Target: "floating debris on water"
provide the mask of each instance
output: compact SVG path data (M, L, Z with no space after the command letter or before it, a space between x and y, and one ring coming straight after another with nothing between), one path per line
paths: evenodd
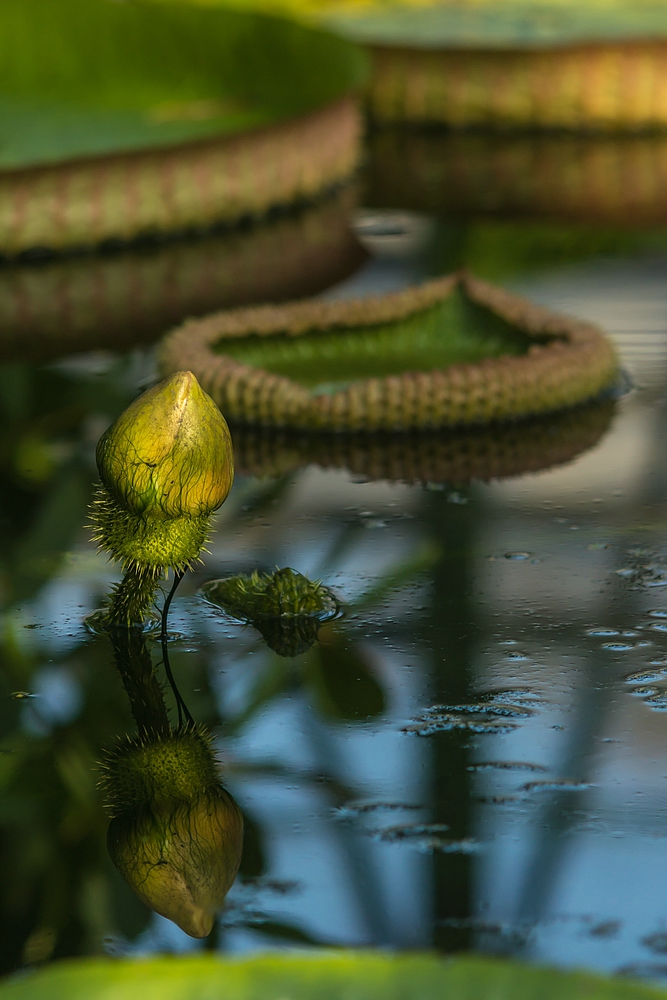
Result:
M418 810L424 807L417 804L411 804L380 801L366 801L362 800L357 802L353 801L346 803L342 806L334 808L333 813L335 817L340 819L357 817L381 811L407 811Z
M454 705L442 704L425 709L414 721L401 728L403 732L424 736L452 730L465 730L475 733L506 733L516 728L516 723L508 720L531 718L535 713L534 709L543 706L544 702L533 692L526 689L507 689L483 694L477 702Z
M426 853L436 852L470 854L480 850L480 844L472 838L465 838L456 840L442 837L450 829L447 824L432 823L428 824L403 825L368 831L375 839L385 843L406 843L420 851Z
M629 684L640 684L653 682L661 680L667 679L667 664L663 665L661 663L658 669L650 670L645 670L631 673L625 677L625 682ZM654 665L658 666L658 662Z
M615 651L622 652L631 650L633 648L632 644L622 643L603 643L601 648L610 650L611 651Z
M518 796L479 796L475 797L475 801L483 805L501 805L518 802L519 800Z
M518 945L525 943L531 931L531 927L523 927L501 923L493 923L476 917L462 918L449 917L437 921L439 926L459 930L471 930L481 934L487 934L504 938Z
M615 636L620 634L618 630L614 629L608 629L600 628L598 629L592 629L587 632L588 635L594 637L610 637Z
M532 554L528 552L505 552L505 559L513 561L524 561L530 559Z
M667 711L667 693L662 693L649 696L645 698L645 703L654 710L659 711Z
M591 783L575 781L566 779L556 780L529 782L520 787L519 791L527 794L535 792L550 791L582 791L594 787Z
M11 693L10 697L16 700L20 700L29 699L37 697L34 693L32 693L25 691L15 691Z
M512 771L525 771L523 770L545 772L549 770L546 766L525 762L497 761L490 761L467 766L466 770L477 772L501 770Z
M662 931L660 932L656 932L641 939L641 944L656 954L667 954L667 932Z
M618 920L607 920L595 924L590 928L588 932L590 936L598 938L611 938L616 936L622 927L622 922Z

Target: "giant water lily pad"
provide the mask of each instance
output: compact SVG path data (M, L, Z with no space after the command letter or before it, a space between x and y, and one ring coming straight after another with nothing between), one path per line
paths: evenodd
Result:
M125 239L146 231L184 229L261 212L274 203L310 196L352 171L357 154L358 120L355 106L344 100L363 79L363 55L348 43L320 30L257 13L142 0L121 3L103 0L2 0L0 16L0 252L13 253L36 245L58 247L113 238ZM296 162L293 144L300 143Z
M620 130L664 126L667 122L667 93L662 85L667 31L667 10L658 3L623 3L444 3L409 9L391 4L382 9L335 11L328 22L344 34L373 46L373 71L370 100L373 115L380 120L438 121L461 126L471 125Z
M330 302L307 300L278 307L232 310L187 323L167 337L160 352L163 373L190 369L230 420L246 424L343 431L420 429L488 423L558 410L597 397L617 379L618 362L612 345L597 327L537 307L503 290L467 276L454 275L377 298Z
M104 0L4 0L0 7L0 169L32 166L83 155L168 145L247 129L312 110L344 95L360 83L362 68L358 51L328 33L257 13L137 0L121 3Z
M658 1000L665 993L641 985L579 973L565 973L476 956L447 960L428 955L393 956L339 951L331 955L295 956L277 955L235 960L206 955L188 958L164 958L145 961L118 961L99 959L62 963L6 982L0 988L0 1000L345 1000L513 1000Z
M375 4L325 10L324 21L347 36L365 42L434 48L489 49L560 47L587 43L667 38L667 11L663 4L619 2L604 3L514 2L487 2L467 3L459 2L421 5Z

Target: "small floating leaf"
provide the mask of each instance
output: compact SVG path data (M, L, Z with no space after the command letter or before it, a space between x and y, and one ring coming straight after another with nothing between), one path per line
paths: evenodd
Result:
M253 624L264 637L268 645L281 656L294 657L308 650L316 642L321 623L335 617L339 610L339 605L329 590L318 581L312 582L304 575L288 567L276 570L273 574L253 572L250 576L242 574L209 582L202 587L202 595L210 602L220 607L233 617Z

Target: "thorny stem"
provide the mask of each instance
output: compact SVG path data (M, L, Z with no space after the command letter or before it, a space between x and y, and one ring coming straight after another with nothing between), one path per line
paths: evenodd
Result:
M128 567L120 583L115 586L112 592L106 615L106 621L109 626L130 628L134 626L141 625L153 603L162 572L161 568L138 568Z

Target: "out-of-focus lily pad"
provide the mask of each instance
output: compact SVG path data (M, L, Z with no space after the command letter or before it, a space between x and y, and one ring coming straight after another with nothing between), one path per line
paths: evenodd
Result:
M186 958L165 958L139 962L102 959L61 963L36 973L21 976L0 986L0 1000L317 1000L377 1000L576 1000L656 1000L666 994L644 986L580 973L565 973L475 956L446 961L431 955L392 956L339 951L332 955L296 956L277 955L238 960L225 960L209 955Z
M553 3L501 2L425 4L421 6L398 5L355 8L348 6L342 10L329 10L324 17L325 21L349 37L365 42L451 48L529 48L603 41L667 37L667 8L651 3Z
M116 3L106 0L2 0L0 16L0 169L67 160L71 157L166 145L239 131L309 111L341 96L359 84L363 75L363 56L346 42L322 31L258 13L175 4L143 2Z

